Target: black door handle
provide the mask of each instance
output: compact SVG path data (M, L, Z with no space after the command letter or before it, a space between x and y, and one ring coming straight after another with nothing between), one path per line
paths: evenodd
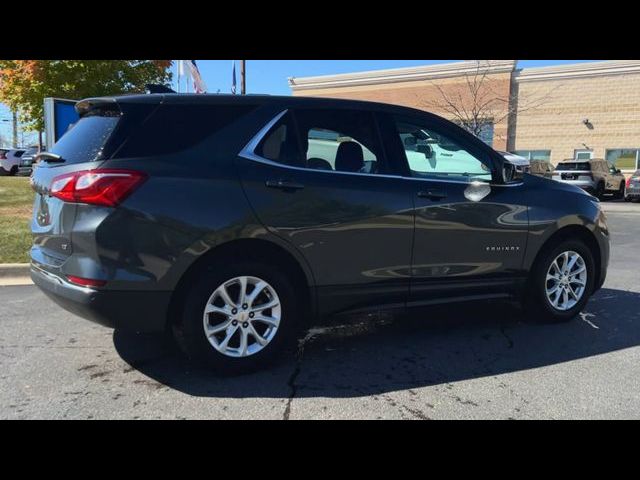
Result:
M267 180L265 184L270 188L275 188L283 190L296 190L303 189L304 185L296 182L284 180Z
M421 198L427 198L431 200L438 200L443 199L447 197L447 195L444 191L438 190L429 190L425 191L419 191L417 195Z

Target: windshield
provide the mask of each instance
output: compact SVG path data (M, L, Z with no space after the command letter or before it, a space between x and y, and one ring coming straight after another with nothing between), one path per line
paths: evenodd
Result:
M590 164L587 162L566 162L564 163L559 163L556 168L557 171L591 171Z

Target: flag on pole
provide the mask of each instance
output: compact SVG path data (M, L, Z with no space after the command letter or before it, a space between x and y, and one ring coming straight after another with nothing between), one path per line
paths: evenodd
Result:
M198 68L195 60L182 60L181 65L182 69L186 71L192 80L195 93L206 93L206 85L202 79Z
M232 63L232 79L231 92L232 94L236 94L236 75L235 64L235 60L233 60Z

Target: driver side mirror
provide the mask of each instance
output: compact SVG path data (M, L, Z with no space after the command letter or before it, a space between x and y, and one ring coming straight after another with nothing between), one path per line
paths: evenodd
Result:
M503 165L503 179L504 183L507 183L522 179L523 175L518 171L515 165L507 161L505 161Z

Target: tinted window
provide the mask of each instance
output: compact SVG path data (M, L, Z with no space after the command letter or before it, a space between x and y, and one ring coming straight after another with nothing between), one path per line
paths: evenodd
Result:
M300 153L298 141L296 137L295 129L291 115L287 112L276 124L265 137L257 148L255 152L258 155L269 160L286 165L301 167L305 166L302 160Z
M172 105L164 105L157 108L148 120L144 122L140 129L133 125L131 136L117 153L117 157L140 157L169 154L185 150L196 145L218 131L234 122L254 109L254 106Z
M299 133L302 152L302 158L307 168L323 170L373 174L386 172L373 114L369 112L346 110L305 109L295 111L295 118Z
M557 164L556 170L561 171L587 171L591 170L591 165L587 162L565 162Z
M452 137L435 131L412 122L399 120L396 124L397 133L402 143L409 168L412 176L424 178L455 179L453 180L470 181L477 180L489 182L492 178L490 168L476 156L471 153Z
M65 159L65 164L87 162L97 160L104 146L114 130L120 118L118 115L112 114L102 115L94 114L83 117L74 124L57 142L52 149L52 152L59 155Z
M24 151L23 150L19 150L14 153L15 157L20 158L24 153Z

